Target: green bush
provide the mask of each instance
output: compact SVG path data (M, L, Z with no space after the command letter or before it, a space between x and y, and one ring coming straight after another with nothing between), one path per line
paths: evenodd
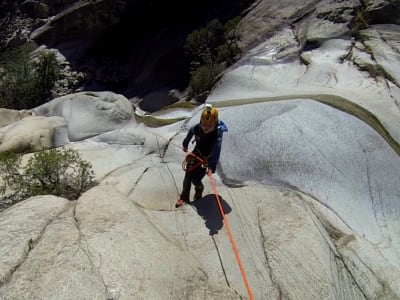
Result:
M359 39L361 38L360 34L360 30L361 31L368 28L369 26L370 20L363 7L360 7L356 12L350 30L353 36Z
M15 183L14 178L19 175L20 175L19 170L19 166L21 162L21 156L13 153L2 153L0 156L0 194L5 194L8 188L13 188Z
M209 93L211 89L216 82L216 78L222 71L222 67L218 65L214 64L207 65L203 65L198 68L191 73L190 85L191 89L189 93L191 97L202 96L206 93Z
M210 42L211 38L211 32L206 28L203 28L196 30L189 34L186 40L185 47L184 45L186 55L190 57L192 66L201 65L210 62L211 58L211 51L209 47Z
M24 46L2 53L0 57L0 107L20 110L21 109L30 109L46 102L50 99L52 89L59 76L59 71L58 64L55 53L50 51L41 52L35 60L31 61L29 55L31 49L29 45Z
M366 18L365 10L363 9L361 9L357 11L355 18L355 28L357 31L365 29L369 27L368 20L367 16Z
M21 166L21 156L16 154L2 154L0 157L0 191L3 195L7 194L7 198L12 199L12 203L37 195L45 195L49 194L58 196L73 200L77 199L81 194L97 184L94 178L94 173L90 164L82 159L80 155L77 151L70 149L65 149L61 150L55 149L37 152L26 162L25 166Z
M59 76L59 68L55 52L51 51L44 52L40 52L36 60L35 59L32 63L34 78L34 85L37 96L36 100L39 103L32 103L34 107L43 103L43 100L48 100L51 95L51 91L53 87Z
M184 47L186 55L191 59L191 68L190 72L191 76L189 84L189 97L195 97L199 96L203 97L209 92L216 81L217 76L228 66L234 63L237 57L241 53L237 43L237 36L236 29L241 17L236 17L223 25L219 20L215 19L209 22L206 27L195 30L187 36L186 42Z
M236 30L239 23L241 19L242 18L238 16L228 21L224 24L224 35L227 40L234 41L238 39L238 36Z

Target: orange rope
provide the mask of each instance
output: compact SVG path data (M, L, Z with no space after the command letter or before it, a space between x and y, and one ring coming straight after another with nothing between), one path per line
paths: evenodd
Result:
M240 269L242 277L244 281L249 297L250 300L254 299L251 289L246 276L245 271L240 260L239 254L234 240L231 232L229 224L223 209L221 203L214 181L212 177L212 173L208 171L209 180L210 178L210 183L212 187L222 216L225 227L226 227L229 238Z
M215 195L218 206L223 219L223 221L227 231L235 256L241 272L242 277L244 282L249 296L249 300L254 300L254 299L245 271L241 262L240 258L233 236L231 232L230 227L222 206L211 172L209 171L207 174L209 178L213 191ZM185 151L190 155L196 158L201 164L206 162L201 158L189 151ZM181 149L185 149L179 145L169 141L170 144L172 144ZM166 138L154 132L151 132L154 134L165 139Z

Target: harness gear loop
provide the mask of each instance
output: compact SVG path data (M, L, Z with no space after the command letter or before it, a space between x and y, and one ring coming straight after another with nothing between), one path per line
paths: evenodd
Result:
M186 172L190 172L199 166L203 167L201 168L206 168L206 164L204 160L197 156L193 153L192 152L188 152L185 158L182 163L182 169Z

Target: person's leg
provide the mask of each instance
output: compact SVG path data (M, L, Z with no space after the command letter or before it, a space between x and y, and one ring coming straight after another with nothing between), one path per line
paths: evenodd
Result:
M200 167L193 171L192 182L195 188L195 191L194 200L198 200L202 198L202 193L204 189L204 184L203 186L202 180L206 173L205 169L201 167Z
M188 203L190 202L189 197L190 197L190 193L192 178L192 172L186 172L185 175L183 182L183 186L182 191L179 198Z
M191 202L190 201L190 194L191 186L194 174L198 168L198 167L194 169L193 168L197 162L196 158L195 157L191 155L187 155L185 158L186 166L185 176L183 182L183 187L182 191L180 195L180 199L181 199L187 203Z
M204 186L201 182L200 185L195 185L195 188L194 201L198 200L202 198L202 193L204 189Z

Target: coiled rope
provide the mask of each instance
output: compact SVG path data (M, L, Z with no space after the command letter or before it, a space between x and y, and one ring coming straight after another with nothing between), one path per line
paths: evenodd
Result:
M190 172L198 167L205 167L205 166L202 159L199 158L191 152L187 152L187 154L185 158L182 163L182 169L186 172ZM193 164L189 162L191 157L195 160L198 162L194 164Z

